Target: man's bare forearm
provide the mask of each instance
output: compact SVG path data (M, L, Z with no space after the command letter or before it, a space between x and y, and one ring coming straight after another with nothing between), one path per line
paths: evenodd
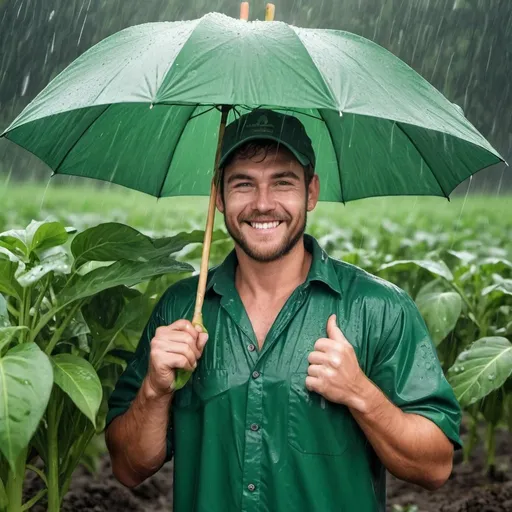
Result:
M441 430L432 422L426 418L418 415L405 413L392 403L376 385L366 378L360 394L364 407L356 409L350 408L351 412L368 439L380 459L389 471L398 478L412 482L430 490L434 490L441 486L449 476L452 469L453 447L451 443Z
M172 399L171 395L158 396L154 393L145 379L139 391L128 410L122 415L113 420L106 432L106 440L112 463L113 473L120 482L129 487L134 487L156 472L164 464L166 453L166 440L168 427L170 403Z

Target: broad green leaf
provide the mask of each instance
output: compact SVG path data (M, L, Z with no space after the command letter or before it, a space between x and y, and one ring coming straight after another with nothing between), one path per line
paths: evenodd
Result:
M512 279L502 279L501 281L495 284L491 285L487 287L482 290L482 295L487 295L492 292L498 292L502 295L512 295Z
M460 251L448 250L447 252L461 260L464 265L466 265L470 263L475 260L477 256L475 254L468 251Z
M174 272L187 272L194 269L188 264L179 262L170 258L165 258L146 262L119 261L107 267L103 267L95 270L83 276L75 276L67 286L63 288L57 297L60 307L62 307L76 300L89 297L109 288L121 285L128 286L132 286L140 282L145 281L154 276Z
M419 260L399 260L386 264L382 265L377 269L380 271L390 268L395 267L399 267L408 268L416 266L423 268L435 275L443 278L449 281L453 281L453 275L450 270L447 266L443 261Z
M175 236L153 239L124 224L112 222L99 225L86 230L76 236L70 246L75 259L75 267L79 267L89 261L116 261L120 260L141 261L147 261L169 255L181 250L187 245L193 243L201 243L204 238L204 231L183 232ZM222 230L216 230L212 236L212 241L224 239L228 236Z
M131 300L122 310L112 330L116 338L116 342L113 348L124 348L133 351L136 349L142 331L150 316L154 305L144 294ZM119 342L121 338L124 342Z
M84 359L70 354L59 354L51 357L54 373L55 383L64 391L83 414L96 426L96 415L100 406L102 397L102 390L101 383L94 369L90 363Z
M500 272L506 269L512 268L512 262L511 262L504 258L488 257L481 261L480 267L486 270L492 271L496 271Z
M181 250L189 244L202 243L204 239L204 231L196 230L189 233L187 232L183 232L171 237L153 239L154 251L151 256L151 259L164 256L168 256ZM214 231L212 234L212 243L225 239L229 236L225 232L219 229Z
M75 259L75 268L88 261L104 261L133 260L137 261L142 254L151 252L154 248L150 238L131 227L120 223L110 222L112 223L104 223L88 229L76 235L71 244L71 250Z
M14 471L16 459L23 448L27 446L37 427L45 411L50 395L53 383L52 367L48 358L35 343L25 343L10 349L0 362L0 449Z
M459 354L453 366L448 370L447 377L462 408L474 403L502 385L512 373L512 343L504 337L485 337L476 341L466 350Z
M19 267L15 277L22 287L26 287L31 286L52 271L57 271L68 275L71 269L68 253L61 247L53 247L40 252L40 262L32 266L23 268Z
M29 254L26 230L13 229L4 232L0 234L0 245L13 253L19 257L26 258Z
M421 313L427 325L432 338L436 346L439 345L454 328L460 316L462 309L462 301L460 295L455 292L432 292L417 295L416 302Z
M2 349L10 343L15 336L19 334L23 331L29 331L28 327L24 326L11 326L7 327L0 327L0 354Z
M0 292L4 294L16 297L17 299L21 299L22 293L22 288L16 280L15 275L18 265L18 263L8 260L0 259Z
M68 233L63 225L58 222L41 222L43 223L32 222L27 228L28 236L30 243L29 252L38 252L51 248L65 244L68 239Z
M103 329L108 330L112 328L127 303L134 298L142 295L138 290L124 286L117 286L103 291L97 294L84 306L83 311L85 320L88 324L93 323L95 327L98 325ZM92 330L91 325L88 326Z

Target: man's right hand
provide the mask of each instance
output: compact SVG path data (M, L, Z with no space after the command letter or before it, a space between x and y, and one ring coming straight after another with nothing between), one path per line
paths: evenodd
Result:
M158 327L150 344L150 355L148 372L143 384L146 396L150 398L157 398L171 395L173 391L172 386L176 377L176 369L183 369L192 372L197 366L197 362L201 356L209 335L200 331L200 327L195 328L189 320L180 319L168 326Z

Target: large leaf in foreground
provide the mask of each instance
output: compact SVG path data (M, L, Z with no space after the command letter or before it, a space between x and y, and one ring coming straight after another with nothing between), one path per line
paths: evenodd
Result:
M150 251L154 248L150 238L131 227L120 223L111 222L98 225L85 230L74 238L71 246L71 250L75 258L75 266L78 267L88 261L102 261L137 260L140 254Z
M393 267L398 267L406 269L416 267L414 266L420 267L425 269L434 275L442 277L449 281L453 281L453 275L447 265L442 261L420 260L398 260L383 265L378 268L378 272Z
M181 272L189 272L193 271L193 267L185 263L179 262L170 258L157 259L147 262L119 261L107 267L101 267L83 276L75 275L68 285L62 289L58 296L59 307L62 307L76 300L88 297L112 287L122 285L131 286L147 280L154 276L168 273Z
M416 301L418 308L426 323L432 338L436 346L453 330L460 316L462 308L462 301L460 295L455 292L441 292L421 293L417 296Z
M83 358L70 354L59 354L51 357L54 373L55 383L64 391L83 414L96 426L96 416L102 400L102 386L97 374L91 364Z
M131 227L120 223L111 222L102 224L88 229L77 235L70 246L75 259L75 268L89 261L116 261L120 260L141 261L147 261L167 256L179 251L189 244L203 242L205 232L198 230L189 233L183 232L174 236L152 239ZM223 239L228 235L218 229L212 236L212 242Z
M448 371L447 377L462 407L472 404L503 385L512 372L512 343L503 337L485 337L476 341L466 350L459 355L454 364Z
M25 343L12 348L0 361L0 450L14 471L16 460L22 449L27 446L43 415L49 399L53 383L52 367L48 358L35 343Z

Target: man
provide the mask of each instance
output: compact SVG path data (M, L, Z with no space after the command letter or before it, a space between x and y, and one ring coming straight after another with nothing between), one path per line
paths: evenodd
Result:
M174 512L385 511L385 468L398 477L433 490L444 484L452 470L453 447L460 448L459 431L461 412L452 390L445 379L424 322L410 297L403 290L354 266L329 258L312 237L304 234L307 213L315 208L319 194L320 180L314 172L315 154L302 124L295 118L260 108L227 126L221 157L222 178L217 204L236 247L221 265L209 272L203 314L208 336L195 330L188 320L193 312L197 277L185 279L170 287L156 306L131 363L118 382L110 401L107 438L114 474L125 486L136 486L174 456ZM195 371L185 387L173 393L172 385L177 367Z

